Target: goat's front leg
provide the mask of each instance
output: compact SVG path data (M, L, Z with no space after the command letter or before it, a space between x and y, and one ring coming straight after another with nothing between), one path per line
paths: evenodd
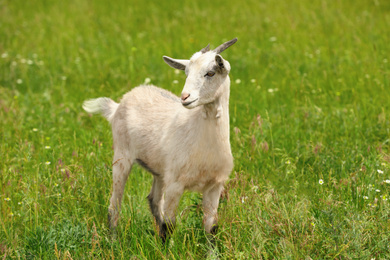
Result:
M184 187L179 183L173 183L166 186L164 196L164 203L163 208L162 221L160 225L160 235L164 244L168 235L174 230L175 226L175 218L176 210L180 201L180 199L184 191Z
M161 206L163 203L163 183L162 178L158 176L154 176L152 188L150 193L147 198L148 198L151 211L159 227L161 225L162 219L161 214L162 210Z
M203 205L204 217L203 221L205 229L205 231L209 234L210 234L212 246L215 246L214 236L217 232L218 228L218 217L217 213L219 202L220 195L223 189L223 185L221 184L217 184L211 188L207 190L203 193Z

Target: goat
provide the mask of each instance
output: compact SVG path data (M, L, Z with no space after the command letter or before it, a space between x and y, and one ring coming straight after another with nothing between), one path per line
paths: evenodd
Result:
M112 126L114 154L113 162L113 190L109 208L109 225L112 231L117 227L125 184L133 164L137 163L154 175L151 192L148 196L151 211L159 227L159 234L164 242L175 226L175 212L178 206L181 196L185 190L201 192L203 196L204 228L207 233L214 235L217 230L217 210L221 193L225 182L233 169L233 159L231 151L229 136L229 124L230 66L229 62L223 59L220 53L235 43L236 38L221 45L214 50L210 50L210 45L197 52L188 60L174 59L163 55L164 61L173 68L185 71L187 78L180 98L168 91L151 85L141 85L126 93L119 104L108 98L99 98L85 101L82 108L89 113L99 113L106 117Z

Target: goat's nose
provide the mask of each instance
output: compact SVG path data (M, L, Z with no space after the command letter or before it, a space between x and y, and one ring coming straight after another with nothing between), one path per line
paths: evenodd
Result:
M181 95L181 100L184 101L191 95L188 93L183 92Z

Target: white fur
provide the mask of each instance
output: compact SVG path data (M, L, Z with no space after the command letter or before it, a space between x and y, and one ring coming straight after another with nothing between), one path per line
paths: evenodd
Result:
M104 98L99 98L91 100L85 101L83 104L83 108L86 112L96 114L96 113L100 113L110 121L111 121L114 114L119 105L109 98L108 98L102 97Z
M195 53L190 60L177 60L166 57L163 58L170 66L185 70L187 77L183 92L191 95L186 100L182 100L168 91L149 85L142 85L125 94L119 105L108 98L100 98L84 102L83 108L90 113L101 113L111 122L112 127L114 147L113 172L113 191L109 210L111 227L116 228L125 184L132 165L138 162L154 174L153 188L148 196L152 212L160 227L160 234L165 240L164 225L173 225L175 221L175 212L181 196L185 190L203 192L204 222L206 230L209 234L217 223L217 209L221 192L224 184L233 168L233 159L230 146L229 135L229 103L230 81L229 76L230 64L222 59L223 63L222 67L217 66L216 56L222 57L213 51ZM205 75L210 71L215 71L215 75L211 77ZM191 105L183 106L188 102L192 101Z

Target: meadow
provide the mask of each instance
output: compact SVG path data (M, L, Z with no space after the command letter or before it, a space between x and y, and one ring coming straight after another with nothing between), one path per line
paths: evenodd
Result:
M104 118L87 114L81 107L83 100L103 96L119 101L122 95L136 86L147 82L180 94L186 78L183 72L178 73L163 62L162 57L187 58L210 43L212 48L237 36L238 42L221 55L231 63L231 93L230 102L231 142L235 166L222 197L219 209L219 231L216 237L218 258L223 259L390 259L390 29L390 2L385 0L338 1L318 0L285 1L257 0L239 1L221 0L205 3L200 1L82 0L59 1L51 0L31 1L1 0L0 8L0 259L203 259L209 250L202 224L201 194L185 193L177 213L179 221L169 243L164 247L156 232L146 197L151 187L152 176L140 167L134 167L126 186L117 238L112 240L107 228L107 211L112 188L111 169L113 152L110 126Z

